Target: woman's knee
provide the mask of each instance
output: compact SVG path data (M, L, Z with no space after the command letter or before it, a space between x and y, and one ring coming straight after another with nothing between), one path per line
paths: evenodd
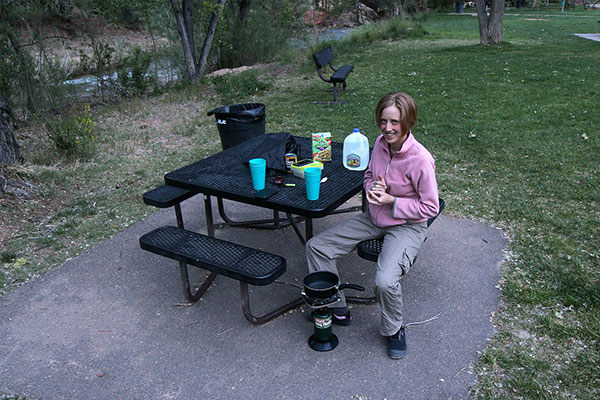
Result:
M318 240L316 240L316 236L314 237L313 237L307 241L305 247L306 247L306 251L315 252L315 251L318 246Z
M375 281L375 290L380 293L390 293L394 291L398 284L399 278L394 276L383 274L376 274Z

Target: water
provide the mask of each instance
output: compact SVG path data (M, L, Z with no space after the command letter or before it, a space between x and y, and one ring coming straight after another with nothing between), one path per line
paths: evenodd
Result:
M93 75L87 75L63 82L63 85L69 86L72 90L75 96L87 97L92 96L100 85L101 80L105 81L110 80L117 82L117 72L114 73L105 75L100 78ZM304 49L309 47L309 43L313 43L317 41L332 41L339 40L347 36L351 32L352 28L342 28L338 29L330 29L320 32L315 36L312 32L305 38L294 38L289 41L292 46L298 49ZM174 67L169 59L162 59L155 63L151 63L147 76L156 76L160 83L165 83L177 80L180 77L179 68Z
M82 76L71 80L64 81L63 85L70 87L75 94L73 95L85 97L92 96L100 85L101 81L111 81L116 82L118 77L118 72L101 76L100 77L93 75ZM177 80L179 77L179 72L178 68L174 68L169 59L163 59L156 62L152 62L146 75L147 76L154 76L158 79L159 83L165 84L165 83Z

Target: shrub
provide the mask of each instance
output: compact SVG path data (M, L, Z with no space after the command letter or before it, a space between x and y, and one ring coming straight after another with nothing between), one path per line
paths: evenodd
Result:
M259 2L253 3L252 10L244 22L240 22L239 18L235 15L228 18L232 21L229 26L220 26L221 31L217 33L218 37L215 43L214 49L218 58L217 63L217 68L236 67L244 65L252 65L261 62L271 61L283 47L292 33L293 21L291 10L288 6L289 2L263 0Z
M95 124L92 119L89 106L87 104L82 112L75 120L68 118L49 120L45 122L48 137L52 140L57 149L69 155L88 156L92 154L95 149L96 136L95 135Z
M156 84L156 81L153 76L147 74L148 69L152 60L152 56L150 53L143 51L140 47L136 46L129 53L125 59L126 67L120 70L117 75L121 89L127 93L132 92L138 95L145 93L151 84Z
M428 7L434 10L446 10L450 9L454 6L455 2L454 0L429 0L428 3Z

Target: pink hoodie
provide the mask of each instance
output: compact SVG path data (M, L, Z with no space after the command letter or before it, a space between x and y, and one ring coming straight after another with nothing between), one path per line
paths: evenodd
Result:
M377 138L371 156L369 166L365 174L364 188L367 192L380 174L387 184L387 192L395 197L394 204L380 206L369 203L369 209L373 222L378 226L382 227L410 223L419 223L437 215L439 207L438 191L435 175L435 166L434 159L424 146L418 142L410 132L399 153L394 153L392 158L388 145L382 135Z

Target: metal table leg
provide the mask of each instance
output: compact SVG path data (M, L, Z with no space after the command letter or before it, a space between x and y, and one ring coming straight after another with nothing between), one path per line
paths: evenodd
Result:
M290 310L299 306L305 302L302 297L296 299L262 316L254 316L251 311L250 303L249 298L248 283L241 281L240 286L242 301L242 307L244 315L248 321L254 324L259 325L269 321L285 313Z
M207 235L213 237L214 237L214 224L212 210L211 197L208 195L204 195L204 199L205 213L207 229Z

